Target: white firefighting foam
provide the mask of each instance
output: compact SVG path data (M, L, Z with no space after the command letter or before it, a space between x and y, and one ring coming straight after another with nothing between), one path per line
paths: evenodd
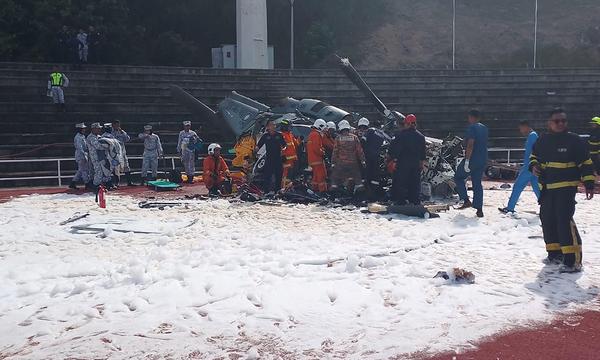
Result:
M52 195L23 197L0 205L0 355L34 359L57 358L138 358L149 355L202 357L237 356L248 358L319 358L332 357L376 359L419 351L431 352L472 347L472 342L500 331L548 320L561 313L595 306L600 280L600 245L594 241L600 231L597 200L579 202L576 217L584 243L584 273L577 275L547 275L541 261L545 254L540 226L532 193L525 191L518 210L528 210L515 216L500 215L495 208L504 204L509 195L508 191L487 191L486 219L477 220L472 212L449 211L437 219L425 220L394 216L364 215L359 212L310 206L268 206L256 204L232 204L224 200L201 202L178 208L146 210L138 208L136 198L109 196L107 211L97 208L91 196ZM459 285L432 278L438 271L458 267L472 271L477 278L474 285ZM100 233L70 234L70 226L87 223L106 224ZM57 225L75 213L89 211L91 216L68 225ZM158 232L154 234L123 232L128 230Z

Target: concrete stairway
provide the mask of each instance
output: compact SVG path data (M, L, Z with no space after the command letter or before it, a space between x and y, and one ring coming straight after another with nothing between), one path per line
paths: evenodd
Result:
M71 79L71 85L66 90L68 113L56 113L45 93L47 77L53 65L33 63L0 63L0 119L3 129L0 133L0 155L16 155L20 157L72 157L73 125L77 122L109 122L117 117L131 135L136 135L146 123L153 124L161 136L167 153L174 154L176 137L182 120L193 120L195 128L201 126L205 120L196 118L172 100L168 89L171 84L179 85L212 107L234 90L268 104L276 104L281 97L318 98L338 107L374 118L378 116L373 107L340 70L235 70L170 67L86 66L81 70L62 65L61 70ZM572 130L584 132L589 119L600 112L600 69L548 69L539 71L521 70L463 70L457 71L437 70L361 71L367 82L389 107L407 113L416 113L425 135L441 137L451 133L462 135L465 125L465 113L472 107L481 108L487 115L486 123L491 129L491 147L521 147L522 141L515 129L519 119L527 119L543 129L547 111L558 104L568 109ZM39 164L0 164L0 174L52 171ZM233 142L222 137L219 129L203 127L200 135L207 141ZM138 155L142 152L141 142L134 142L128 146L128 153ZM30 151L43 144L56 144L37 151Z

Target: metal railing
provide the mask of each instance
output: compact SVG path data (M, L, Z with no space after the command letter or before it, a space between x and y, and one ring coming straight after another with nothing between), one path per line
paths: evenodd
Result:
M10 159L6 160L0 159L0 164L9 163L31 163L56 162L56 175L38 176L8 177L1 177L0 181L36 180L49 180L53 179L57 181L59 187L63 185L63 179L73 177L74 173L72 170L67 173L63 173L62 164L66 162L75 162L75 158L41 158L39 159ZM526 149L512 148L491 148L487 151L497 153L507 153L506 164L512 165L511 159L515 158L511 155L516 152L524 152ZM175 160L180 160L179 156L170 155L172 156L165 156L164 159L170 161L171 166L170 170L176 169L176 165ZM144 158L140 156L128 156L128 160L141 160ZM132 174L139 174L140 172L132 171ZM204 158L200 157L200 161Z
M34 180L45 180L54 179L58 181L58 186L62 186L62 179L67 178L71 178L74 174L73 170L68 173L70 174L63 174L63 172L61 164L65 162L75 162L75 158L42 158L38 159L14 159L4 160L0 159L0 164L7 163L27 163L56 162L56 175L44 176L35 176L13 177L4 177L0 178L0 181ZM172 170L176 169L175 160L180 158L177 156L165 156L164 160L170 160ZM128 160L141 160L144 158L140 156L128 156ZM132 172L134 175L140 172Z
M503 152L507 153L506 162L507 165L513 165L511 161L511 157L512 153L517 152L525 152L525 149L519 148L490 148L489 147L488 152L499 153L503 153Z

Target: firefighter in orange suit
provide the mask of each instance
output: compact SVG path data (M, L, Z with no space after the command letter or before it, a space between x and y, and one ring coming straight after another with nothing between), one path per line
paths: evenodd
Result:
M284 149L282 154L284 159L283 170L283 188L289 183L290 172L292 172L292 176L294 168L298 160L298 155L297 150L300 144L300 140L296 138L290 129L290 121L285 118L281 123L281 133L283 138L286 143L286 148Z
M228 193L231 191L230 180L230 171L224 159L221 155L221 145L214 143L208 146L208 155L203 162L203 180L207 189L209 190L209 194L214 195L218 195L223 192Z
M326 128L327 126L325 121L321 119L317 119L313 125L310 133L308 137L307 145L306 146L309 166L312 168L312 187L314 191L323 193L327 191L327 173L324 160L325 152L323 142L323 137L322 133Z

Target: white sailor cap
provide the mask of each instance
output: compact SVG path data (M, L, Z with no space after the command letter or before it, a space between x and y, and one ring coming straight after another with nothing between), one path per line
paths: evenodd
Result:
M152 130L153 126L152 128L152 125L145 125L144 128L145 131L150 130Z
M80 129L84 129L88 127L84 124L86 123L79 123L75 125L75 128Z
M90 127L93 129L101 129L102 127L99 122L94 122L96 123L92 123Z
M183 121L183 125L186 126L191 126L191 121Z

